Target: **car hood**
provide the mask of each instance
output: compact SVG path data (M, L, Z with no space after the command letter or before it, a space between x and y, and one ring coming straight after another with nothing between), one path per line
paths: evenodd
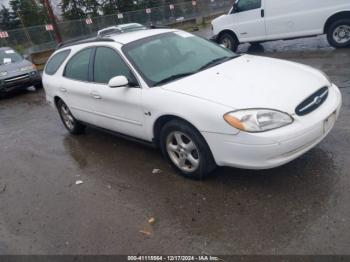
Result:
M14 63L12 63L0 65L0 72L6 71L9 74L5 77L14 76L22 73L20 69L23 67L32 65L32 63L24 59L24 60Z
M283 111L293 115L296 107L306 98L322 87L330 85L328 78L319 71L308 66L282 60L248 55L244 55L227 62L182 79L175 81L163 86L165 90L173 91L207 100L236 109L259 108L268 108Z

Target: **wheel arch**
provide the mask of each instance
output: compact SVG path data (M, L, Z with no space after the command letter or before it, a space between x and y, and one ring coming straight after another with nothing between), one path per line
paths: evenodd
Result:
M350 10L346 10L344 11L340 11L331 15L326 21L325 25L324 26L323 33L327 33L327 32L329 28L332 24L333 23L338 20L343 19L350 19Z
M159 116L154 123L153 128L153 140L156 145L159 146L159 142L161 130L165 124L173 120L179 120L184 122L188 124L192 127L200 134L202 134L201 133L198 128L189 121L182 117L177 116L172 114L167 114L165 115ZM205 141L204 137L201 135L203 137L204 141Z
M56 95L55 97L54 95L54 104L56 109L58 109L58 103L59 101L63 101L64 103L64 100L60 97Z
M238 39L237 35L233 30L229 29L225 29L221 31L220 32L217 37L218 42L219 40L223 34L227 33L234 37L237 41L239 43L240 43L239 38Z

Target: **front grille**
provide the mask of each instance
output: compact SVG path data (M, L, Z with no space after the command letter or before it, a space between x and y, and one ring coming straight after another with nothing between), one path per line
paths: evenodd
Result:
M25 80L29 78L29 75L27 74L22 74L24 75L19 75L9 78L5 79L5 80L6 83L10 83L16 81L20 81Z
M329 89L328 87L323 87L304 100L303 102L296 107L295 112L297 115L302 116L306 115L310 113L315 110L323 104L327 98L328 97Z

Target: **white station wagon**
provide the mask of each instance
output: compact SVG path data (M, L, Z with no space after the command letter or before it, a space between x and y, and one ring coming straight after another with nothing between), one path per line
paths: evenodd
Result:
M58 111L66 128L73 134L81 134L87 124L109 130L121 135L159 146L163 154L180 173L191 178L202 178L219 166L227 166L251 169L265 169L280 166L300 156L318 144L331 130L338 116L341 105L341 94L338 88L321 72L308 66L281 60L248 55L238 55L227 49L207 40L182 31L169 29L141 30L140 31L80 42L63 47L56 51L48 61L43 76L43 82L47 99Z

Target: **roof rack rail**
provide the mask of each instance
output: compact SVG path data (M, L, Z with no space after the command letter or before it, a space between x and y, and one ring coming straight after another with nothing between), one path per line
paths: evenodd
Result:
M58 49L65 47L73 46L75 45L88 43L99 42L114 42L114 40L110 38L94 37L90 38L84 38L68 40L68 41L61 43L58 45Z
M166 29L171 27L168 26L162 26L152 25L152 24L148 27L151 29Z

